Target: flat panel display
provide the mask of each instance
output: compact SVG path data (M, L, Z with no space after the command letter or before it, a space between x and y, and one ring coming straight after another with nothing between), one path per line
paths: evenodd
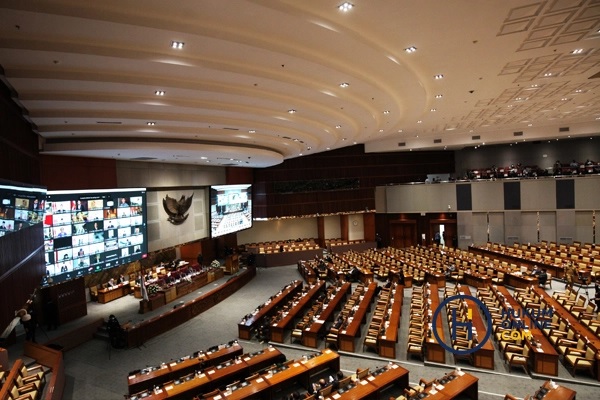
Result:
M45 257L47 273L42 285L54 284L135 261L147 257L147 238L146 189L114 189L108 190L74 191L49 191L45 200L44 229Z
M33 188L19 187L7 185L0 185L0 236L3 236L38 223L42 223L44 216L44 207L46 196L46 189L40 188Z
M217 237L247 229L252 227L252 184L239 184L237 185L218 185L210 187L210 198L209 202L210 208L210 215L211 237Z

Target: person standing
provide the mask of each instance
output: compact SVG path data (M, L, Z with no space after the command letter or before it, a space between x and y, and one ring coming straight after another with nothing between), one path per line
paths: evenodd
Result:
M569 261L565 267L565 271L566 287L573 289L573 285L574 277L576 272L573 263Z

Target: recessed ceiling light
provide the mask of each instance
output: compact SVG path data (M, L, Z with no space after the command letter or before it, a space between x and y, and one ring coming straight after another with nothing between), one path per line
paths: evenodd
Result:
M146 123L148 124L146 125L153 126L157 123L150 121Z
M441 94L439 94L434 97L437 99L439 99L443 97L443 95Z
M580 48L578 49L574 49L576 50L571 51L571 54L579 54L583 52L584 50Z
M404 49L404 51L408 53L412 53L416 51L418 49L414 46L410 46L410 47Z
M205 160L208 158L204 156L201 156L200 158L201 160Z
M533 84L529 87L535 88L539 86L537 84Z
M533 126L533 124L528 124L529 127Z
M566 101L569 99L567 98L561 98L562 101Z
M155 93L155 95L159 96L163 96L165 95L165 91L161 90L156 90Z
M343 82L338 85L343 88L347 88L350 84L346 82Z
M579 89L575 90L575 93L581 93L584 91L582 89Z
M443 79L443 75L441 74L436 74L435 76L434 74L434 79L439 80L439 79Z
M176 41L172 41L171 44L171 48L176 49L182 49L184 46L184 42Z
M309 146L308 148L307 146L307 150L311 150L313 148Z
M385 110L384 112L383 110L383 114L388 115L386 114L390 114L390 111L389 110Z
M348 139L346 138L341 139L344 141L345 141Z
M550 72L546 72L548 73L544 73L544 77L548 77L552 76L552 73Z
M417 123L420 124L422 123L422 120L418 120Z
M430 109L431 113L432 112L438 111L434 108Z
M299 153L299 156L302 156L303 154L304 153Z
M403 131L404 130L400 129L399 128L398 133L402 133Z
M295 109L290 109L289 108L288 113L293 114L297 112Z
M338 6L338 8L340 11L347 12L351 10L354 6L352 3L348 2L344 2Z
M252 133L256 133L256 131L254 130L250 130L247 132Z
M335 127L336 129L340 129L343 127L340 125L336 125Z

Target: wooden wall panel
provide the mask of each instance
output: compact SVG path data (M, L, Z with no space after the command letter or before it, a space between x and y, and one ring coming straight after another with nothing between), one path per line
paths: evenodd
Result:
M336 150L288 160L279 165L254 171L255 195L255 216L263 218L273 218L277 216L295 216L371 210L375 209L375 188L382 185L415 181L424 181L428 173L452 173L454 169L454 157L452 152L379 153L365 153L362 144ZM292 193L275 193L273 182L290 182L312 180L334 180L336 179L357 179L360 187L356 189Z
M18 182L33 184L40 184L40 167L38 159L38 135L33 131L30 123L23 118L23 113L21 109L12 99L15 94L0 81L0 178Z
M42 224L36 226L32 226L10 234L0 237L0 265L2 269L0 273L0 331L4 329L14 317L14 312L22 307L38 287L45 273L45 268Z
M41 155L40 157L41 169L41 178L42 184L50 190L93 189L108 189L118 187L117 176L116 160L110 159L103 159Z

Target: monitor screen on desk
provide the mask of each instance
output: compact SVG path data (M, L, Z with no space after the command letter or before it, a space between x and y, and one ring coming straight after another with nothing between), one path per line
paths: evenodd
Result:
M237 185L223 185L211 186L210 191L210 215L211 237L213 238L240 231L252 227L252 184L239 184Z
M135 261L146 257L148 249L147 242L146 189L113 189L111 190L69 191L49 191L45 200L44 229L45 257L47 274L41 285L54 284Z

